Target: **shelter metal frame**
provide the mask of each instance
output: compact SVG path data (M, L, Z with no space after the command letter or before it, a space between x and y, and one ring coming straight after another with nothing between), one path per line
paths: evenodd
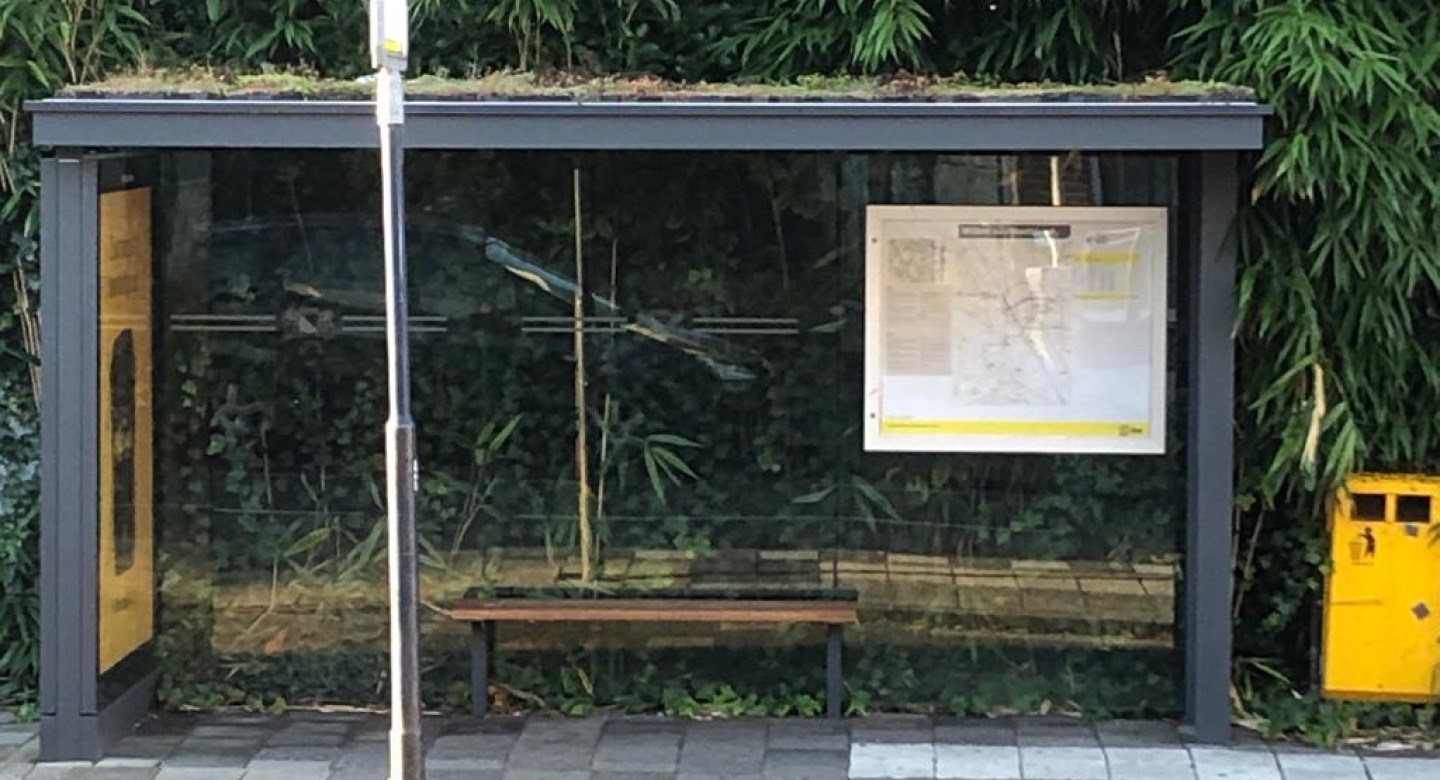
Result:
M1180 154L1186 207L1179 228L1190 251L1188 300L1173 302L1189 324L1186 538L1182 609L1186 721L1197 741L1217 743L1228 741L1231 616L1230 528L1233 505L1233 406L1236 249L1232 233L1240 192L1240 153L1260 148L1268 107L1251 102L1191 100L1087 101L829 101L420 99L407 102L407 149L621 151L919 151L957 153L1159 152ZM46 760L95 759L147 711L154 694L155 671L101 707L96 669L98 521L98 223L99 161L105 154L193 149L374 149L373 103L365 101L181 98L76 97L32 102L35 144L56 150L41 165L42 364L41 637L41 751Z

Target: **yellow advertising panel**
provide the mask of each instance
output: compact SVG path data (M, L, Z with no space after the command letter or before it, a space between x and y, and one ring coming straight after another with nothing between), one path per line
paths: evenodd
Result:
M99 455L98 672L109 670L153 637L154 615L152 484L151 299L151 190L135 189L99 195L99 248Z

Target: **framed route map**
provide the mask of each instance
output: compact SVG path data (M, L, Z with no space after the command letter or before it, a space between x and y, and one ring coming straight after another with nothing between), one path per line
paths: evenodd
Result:
M1161 208L933 206L870 206L867 212L865 450L883 451L1163 453L1165 442L1165 366L1167 213Z

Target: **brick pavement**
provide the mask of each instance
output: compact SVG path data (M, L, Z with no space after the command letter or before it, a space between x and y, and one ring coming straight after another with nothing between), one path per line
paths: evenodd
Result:
M432 718L425 723L429 780L886 780L893 778L944 778L948 780L1433 780L1440 777L1440 754L1378 754L1264 742L1242 733L1226 748L1189 744L1172 725L1155 722L1111 721L1092 724L1057 718L973 720L904 716L879 716L836 722L817 720L686 721L658 718L495 718L482 722L460 717ZM386 722L382 716L352 713L294 713L283 717L224 713L194 717L168 715L155 718L121 741L99 762L37 764L38 747L34 724L0 724L0 780L386 780Z

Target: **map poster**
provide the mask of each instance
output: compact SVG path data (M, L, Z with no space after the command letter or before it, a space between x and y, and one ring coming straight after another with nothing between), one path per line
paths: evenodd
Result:
M99 195L99 314L100 326L99 449L98 672L105 673L153 638L154 609L152 479L151 340L151 190L132 189Z
M1167 213L1161 208L934 206L870 206L867 213L865 450L879 451L1158 453L1164 452Z

